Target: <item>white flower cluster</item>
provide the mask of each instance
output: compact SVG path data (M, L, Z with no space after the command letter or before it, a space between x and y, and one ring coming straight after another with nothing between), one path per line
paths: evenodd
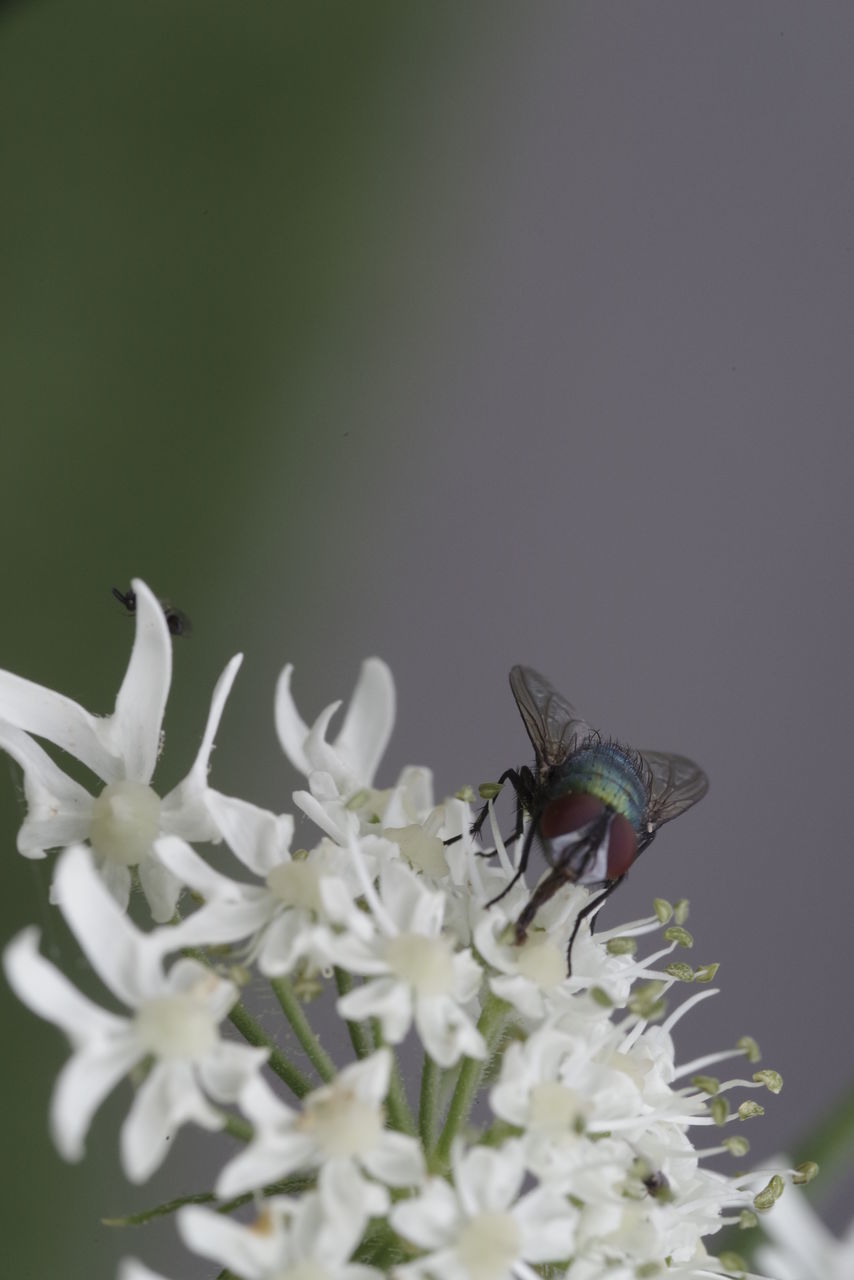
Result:
M394 719L394 687L385 664L368 659L334 743L326 737L337 702L307 726L294 706L287 666L275 692L275 721L284 753L308 781L292 801L319 829L314 847L292 851L294 820L217 792L207 782L213 739L241 658L231 660L216 688L198 756L185 780L162 799L152 787L171 672L171 640L162 608L145 584L136 580L136 631L131 660L111 717L95 718L67 697L0 671L0 744L22 767L28 810L17 845L30 858L60 848L51 894L95 972L127 1012L108 1012L81 994L39 951L39 931L27 928L5 950L5 974L22 1001L65 1031L73 1051L56 1084L49 1118L56 1145L65 1159L80 1160L92 1115L119 1080L133 1072L135 1095L120 1136L126 1177L140 1183L162 1164L175 1131L186 1122L228 1133L239 1146L211 1181L216 1208L185 1205L176 1216L185 1246L244 1280L372 1280L380 1274L415 1280L528 1280L544 1275L580 1280L731 1274L740 1262L708 1253L702 1238L774 1201L784 1179L735 1178L705 1167L706 1157L746 1153L744 1137L724 1138L699 1151L688 1136L697 1125L723 1129L762 1111L750 1101L730 1113L724 1094L733 1087L780 1089L774 1071L722 1083L705 1073L712 1064L740 1052L753 1059L752 1043L677 1067L671 1031L681 1014L710 994L714 969L666 959L691 939L666 903L649 919L596 935L580 931L567 977L565 946L587 891L569 886L542 910L520 946L511 927L528 894L523 882L490 907L516 870L495 829L498 864L482 859L468 835L472 813L460 797L434 804L429 770L409 767L389 791L372 785ZM307 1015L307 1001L334 982L336 1014L347 1024L354 1059L337 1067ZM239 1001L251 966L268 980L281 1008L289 1051L282 1049ZM69 777L34 739L43 738L81 762L105 784L95 796ZM233 877L215 869L193 845L223 840L242 868ZM407 1092L395 1051L407 1039L420 1047L420 1086ZM126 915L132 888L140 886L155 925L143 932ZM665 994L686 981L702 988L665 1017ZM662 948L639 960L635 939L664 929ZM122 1280L151 1280L151 1270L127 1259ZM254 1205L252 1222L230 1218L228 1208Z

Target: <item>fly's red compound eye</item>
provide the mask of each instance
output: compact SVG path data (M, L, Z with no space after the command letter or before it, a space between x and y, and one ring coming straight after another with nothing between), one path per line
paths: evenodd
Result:
M615 814L611 821L609 829L607 866L607 877L609 881L617 880L628 871L637 854L637 839L635 831L629 821L622 814Z
M604 811L604 804L597 797L584 793L569 793L548 802L539 821L539 832L544 839L553 840L569 834L586 826L600 817Z

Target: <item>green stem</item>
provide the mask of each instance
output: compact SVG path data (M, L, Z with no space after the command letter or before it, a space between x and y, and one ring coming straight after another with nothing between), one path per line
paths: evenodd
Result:
M302 1047L318 1074L324 1082L328 1082L336 1076L336 1065L322 1047L306 1016L289 980L285 976L272 979L271 984L283 1012L290 1023Z
M120 1217L101 1219L102 1225L113 1227L139 1226L163 1216L176 1212L180 1208L188 1204L203 1204L213 1202L216 1198L213 1192L204 1192L185 1195L151 1208Z
M368 1030L360 1023L353 1021L347 1021L346 1024L353 1048L357 1058L362 1059L368 1057L374 1050L372 1038ZM352 977L348 972L336 966L334 973L337 990L340 996L347 994L353 987Z
M239 1003L232 1008L228 1018L249 1043L255 1046L268 1048L271 1052L267 1062L271 1068L288 1086L297 1097L301 1098L311 1091L311 1084L303 1074L289 1061L242 1004Z
M435 1151L433 1164L439 1172L449 1168L451 1147L455 1136L467 1118L482 1075L502 1028L508 1009L506 1002L491 994L486 999L477 1027L487 1042L487 1058L482 1060L464 1058L442 1131Z
M425 1152L431 1151L433 1146L436 1117L436 1109L439 1069L434 1060L425 1052L421 1078L418 1123L422 1146Z
M225 1115L225 1123L223 1127L223 1131L243 1142L249 1142L253 1135L253 1129L251 1125L241 1117L229 1113Z
M384 1042L379 1020L374 1017L371 1021L372 1038L375 1051L385 1046L392 1052L392 1067L388 1094L386 1099L389 1118L394 1129L413 1136L416 1132L414 1119L411 1112L403 1083L398 1060L394 1050Z

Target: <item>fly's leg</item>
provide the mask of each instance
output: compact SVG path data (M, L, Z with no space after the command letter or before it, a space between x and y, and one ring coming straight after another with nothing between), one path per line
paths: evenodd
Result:
M506 896L524 874L530 857L530 853L537 826L536 821L532 820L524 837L524 841L518 867L514 875L502 891L485 905L490 908ZM519 823L523 824L521 801L519 807Z
M562 860L554 864L552 870L535 889L515 924L515 942L520 946L526 939L528 929L540 908L565 884L574 883L585 874L607 834L612 815L605 814L581 830L578 841L566 851Z
M600 906L622 882L626 877L627 872L623 875L608 883L602 891L588 901L576 918L567 949L567 977L572 975L572 948L583 920L597 910Z
M529 771L524 768L518 771L512 768L505 771L498 780L497 786L502 787L505 782L510 782L516 796L516 824L514 833L505 840L505 844L513 843L522 833L524 824L522 796L529 794L530 786L525 776ZM469 831L470 836L476 839L479 835L489 814L489 802L486 802L481 808ZM462 839L462 834L449 838L443 842L446 847ZM478 851L479 856L491 856L495 851Z

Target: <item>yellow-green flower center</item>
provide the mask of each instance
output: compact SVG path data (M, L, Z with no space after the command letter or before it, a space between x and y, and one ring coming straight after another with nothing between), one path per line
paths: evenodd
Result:
M89 834L91 845L98 856L122 866L134 866L149 854L159 831L161 801L155 792L145 784L127 781L108 784L94 801Z

